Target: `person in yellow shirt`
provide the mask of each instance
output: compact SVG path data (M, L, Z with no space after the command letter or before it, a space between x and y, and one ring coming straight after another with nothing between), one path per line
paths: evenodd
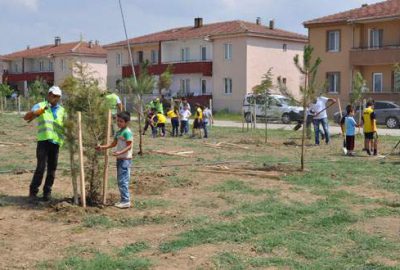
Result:
M178 109L177 107L171 108L173 107L170 107L167 113L167 117L171 119L172 131L172 137L178 137L179 121L179 114Z
M151 120L153 128L152 130L153 132L153 137L154 139L157 135L159 128L161 131L161 136L164 137L165 137L165 125L167 120L166 116L159 111L158 113L153 116Z
M364 134L364 149L367 153L368 155L372 155L372 152L376 157L378 154L378 138L376 122L376 116L374 110L374 102L372 101L368 101L366 106L367 108L363 110L363 115L362 119Z
M203 111L200 104L196 103L195 106L195 117L193 125L192 133L192 137L195 137L197 133L200 139L201 137L202 139L202 132L201 132L203 128Z

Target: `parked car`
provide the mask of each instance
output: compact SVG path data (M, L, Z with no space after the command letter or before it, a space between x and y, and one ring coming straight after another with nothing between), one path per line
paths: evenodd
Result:
M303 108L299 106L296 102L289 98L281 95L277 95L273 94L268 96L267 119L269 120L280 121L286 124L288 124L293 121L301 121L303 113ZM246 122L251 122L254 117L254 98L256 102L256 117L265 120L265 116L264 105L266 101L264 96L259 95L255 96L254 94L247 94L244 99L243 104L244 118Z
M400 105L394 102L390 101L375 101L374 108L374 109L376 116L377 124L380 125L385 125L389 128L393 129L394 128L399 128L400 126ZM341 122L340 121L340 112L336 112L334 115L334 121L337 123ZM356 109L355 119L358 120L360 111L359 106ZM345 115L345 111L343 111L342 114Z

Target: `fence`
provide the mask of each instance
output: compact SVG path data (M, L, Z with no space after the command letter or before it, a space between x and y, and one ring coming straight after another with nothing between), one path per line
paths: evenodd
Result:
M25 112L31 110L32 106L37 103L39 102L37 101L36 101L32 98L28 98L21 96L20 96L16 98L9 98L1 97L0 95L0 112L20 112L18 113Z

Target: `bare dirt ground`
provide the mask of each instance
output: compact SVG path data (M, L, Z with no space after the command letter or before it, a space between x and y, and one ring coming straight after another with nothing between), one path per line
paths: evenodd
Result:
M69 175L59 171L53 190L54 200L48 203L38 201L32 202L27 197L29 184L33 174L25 169L33 169L35 164L34 151L34 129L24 127L18 131L8 132L0 136L3 141L23 142L26 146L1 145L0 150L1 155L0 166L10 172L0 174L0 269L36 269L40 263L48 261L59 261L71 255L90 258L95 252L110 253L132 243L143 241L149 244L150 248L139 255L152 261L152 269L217 269L212 258L222 250L231 252L251 255L254 251L251 244L204 244L169 253L162 253L159 249L160 244L176 238L177 234L190 229L200 222L221 221L237 219L241 216L229 217L219 214L243 202L256 202L265 199L259 190L264 190L277 197L281 202L309 204L324 199L324 195L318 193L307 185L298 185L284 180L284 176L295 175L301 177L304 173L298 172L298 165L279 163L274 163L270 161L260 162L259 156L283 157L289 160L298 155L300 151L298 144L283 144L290 139L276 137L265 145L262 136L236 135L231 137L229 132L219 131L217 137L206 142L216 144L222 141L236 144L241 147L214 147L204 144L204 140L192 140L185 138L160 138L155 140L145 137L146 155L143 159L136 157L134 163L131 190L136 206L125 211L110 206L81 208L70 204L72 195L71 181ZM356 225L361 229L369 233L379 233L399 240L399 219L395 217L385 217ZM338 187L338 191L342 190L370 198L399 201L399 194L361 184L352 186ZM134 226L110 225L88 226L88 219L101 216L116 222L124 219L138 221ZM216 186L222 185L228 181L239 181L245 185L245 192L232 193L214 190ZM195 151L193 156L184 158L180 157L149 154L149 150L159 147L164 151ZM115 181L115 167L111 165L109 197L110 203L117 202L119 195ZM329 150L328 146L309 147L310 158L320 151ZM68 157L65 150L60 159L60 168L68 168ZM396 265L398 261L387 261L381 262L388 265ZM222 161L234 161L238 163L218 165ZM269 267L265 269L291 269L287 267ZM24 168L19 174L15 174L15 168ZM341 159L339 151L337 156L333 155L332 159ZM373 210L380 205L372 205ZM179 163L186 166L173 166ZM15 141L9 138L14 135ZM217 170L228 170L221 173ZM217 165L207 164L208 161Z

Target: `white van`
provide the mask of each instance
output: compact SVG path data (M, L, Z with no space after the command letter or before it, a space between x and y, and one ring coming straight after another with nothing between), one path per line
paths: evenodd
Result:
M303 108L299 106L296 102L289 98L284 96L275 94L268 95L267 120L280 121L284 123L284 124L288 124L293 121L302 121L303 113ZM246 95L243 101L243 106L244 118L246 122L252 122L254 119L254 98L256 103L256 117L261 119L265 119L265 113L264 109L265 99L263 96L250 93Z

